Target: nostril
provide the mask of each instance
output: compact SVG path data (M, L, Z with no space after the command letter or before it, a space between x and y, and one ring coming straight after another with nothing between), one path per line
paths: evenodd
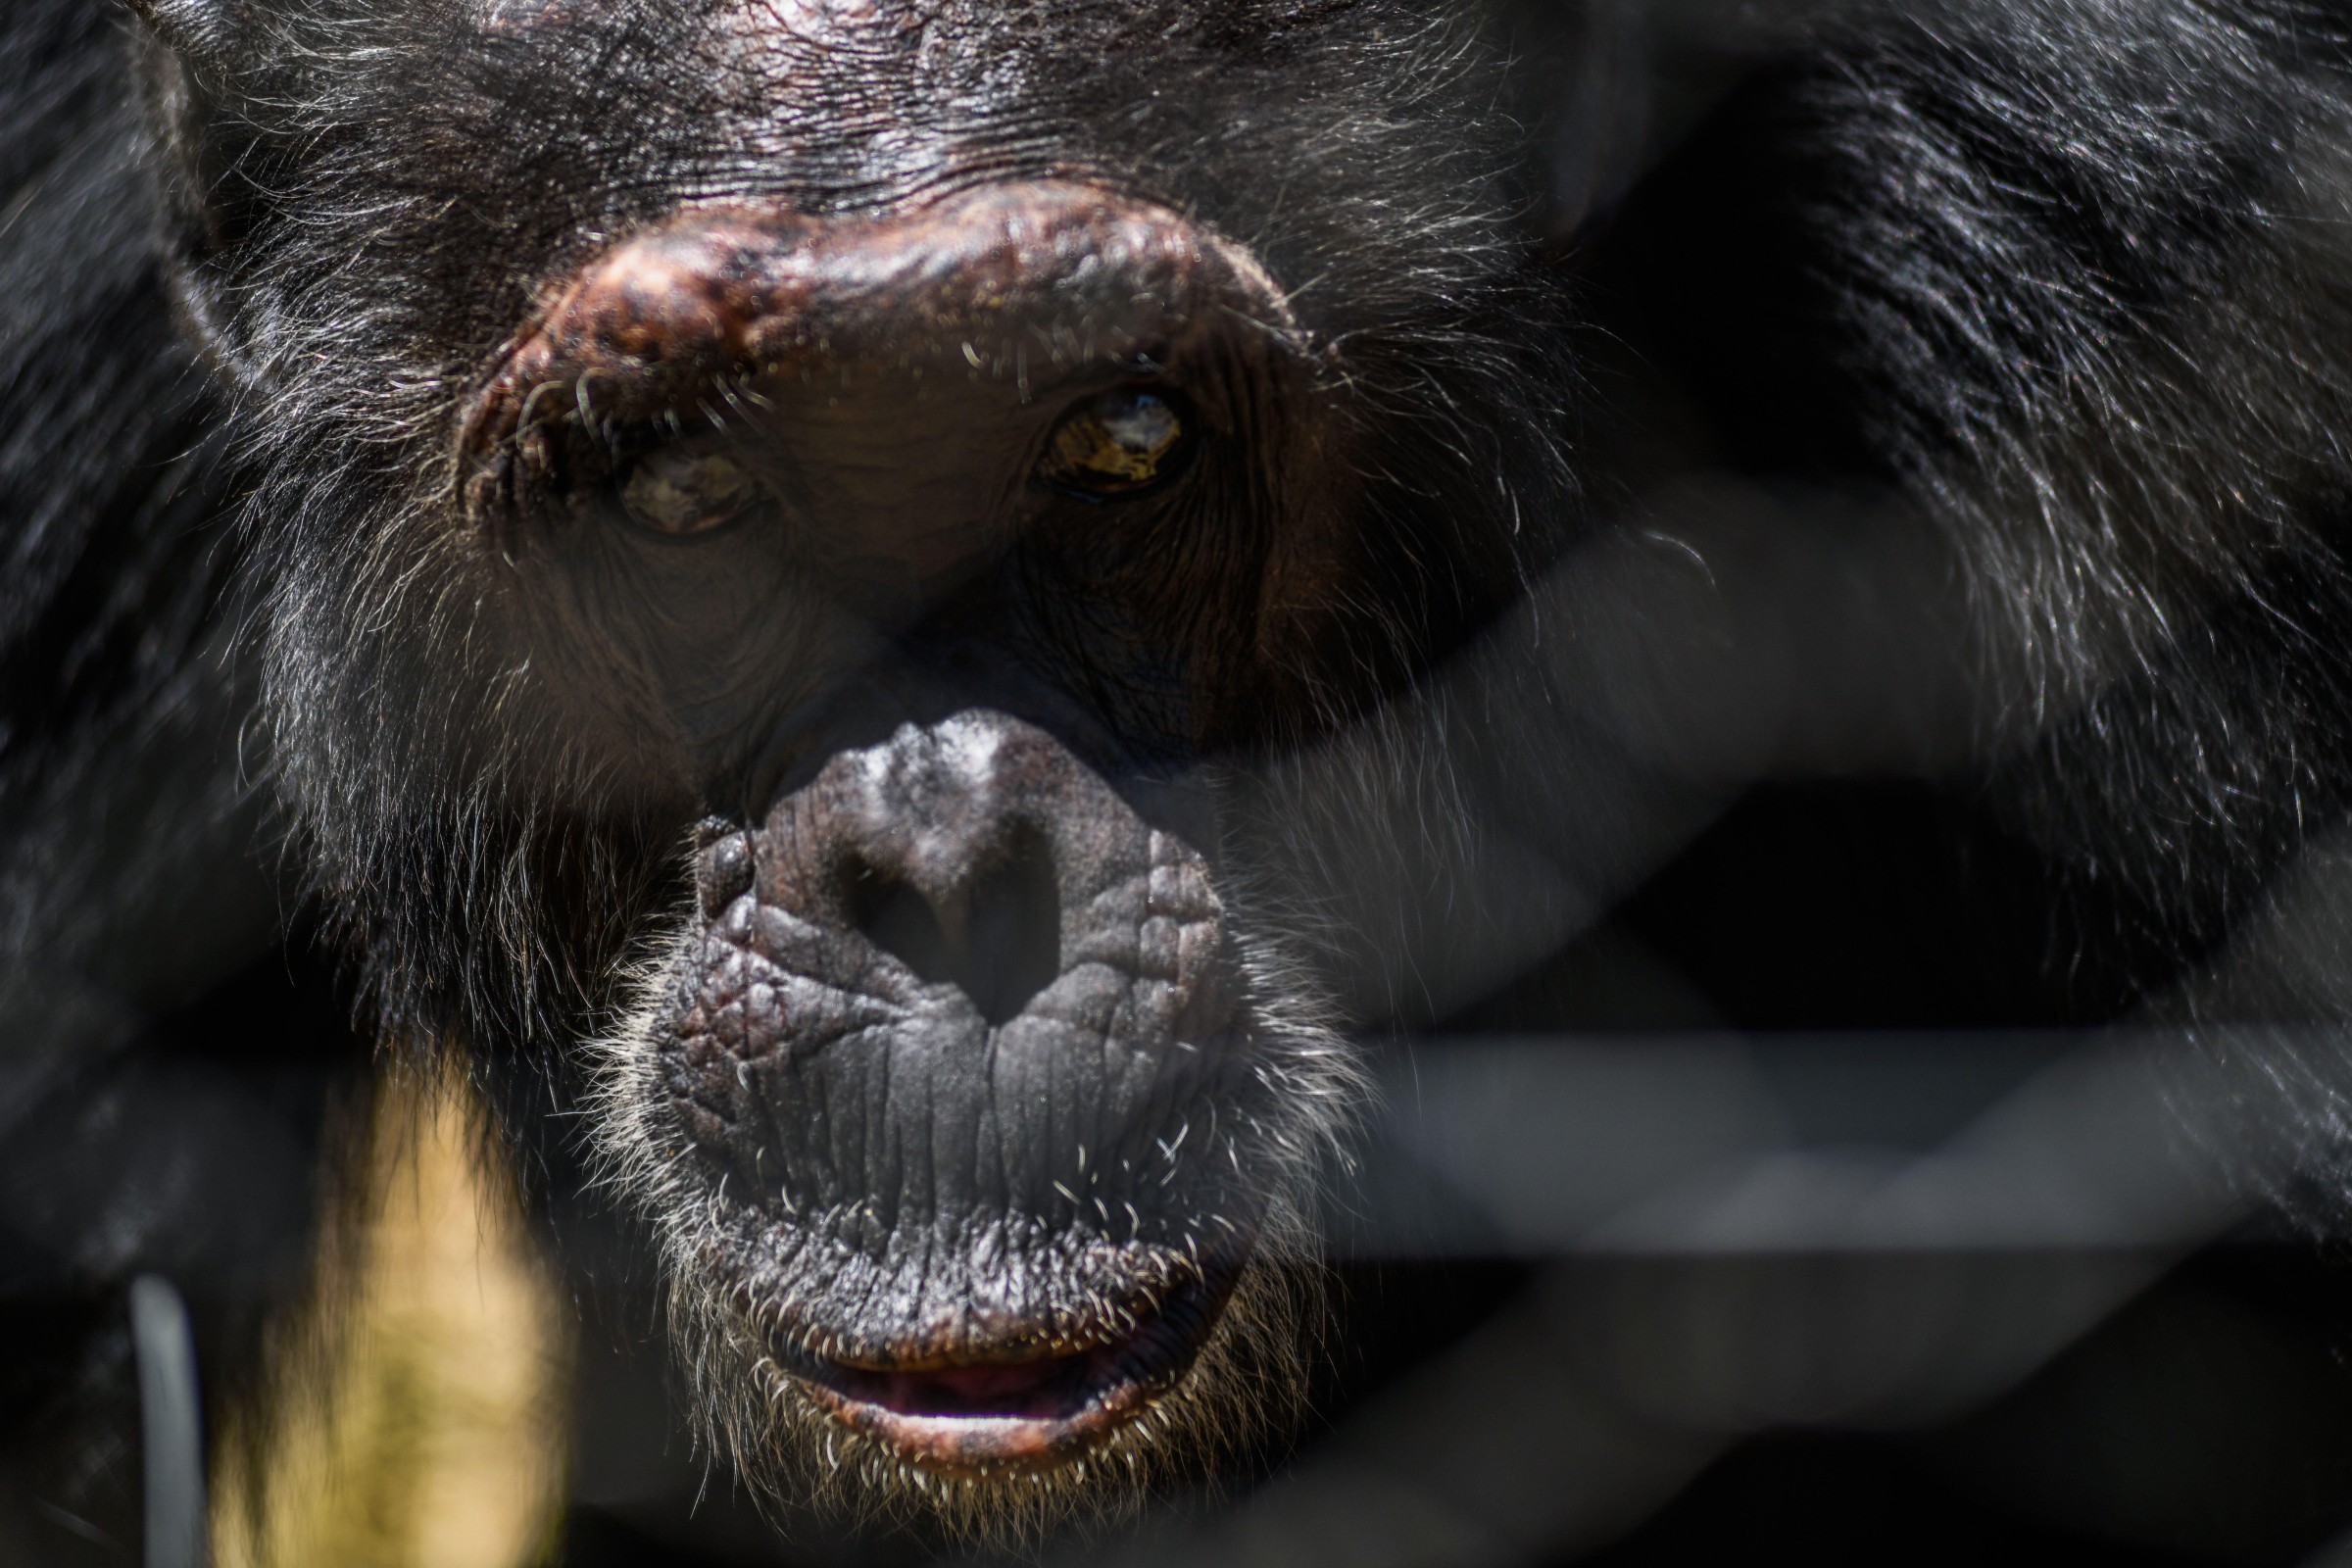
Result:
M900 959L923 981L936 984L956 981L958 966L946 930L931 903L908 884L871 866L861 864L855 868L850 885L849 909L852 925L878 948Z
M956 985L992 1028L1013 1020L1060 972L1059 894L1051 848L1034 831L1022 831L975 876L936 904L908 884L867 865L858 866L852 880L849 910L855 927L927 982Z
M969 928L973 966L969 977L959 982L992 1026L1000 1026L1019 1014L1059 974L1059 894L1051 848L1033 830L1016 833L1005 855L975 881L970 893Z

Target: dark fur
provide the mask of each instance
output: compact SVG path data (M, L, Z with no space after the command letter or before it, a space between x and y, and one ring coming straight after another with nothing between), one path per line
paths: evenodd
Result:
M1663 478L1696 469L1870 496L1877 528L1913 531L1965 607L1961 743L1933 760L1941 785L2028 864L1946 949L1956 987L2016 975L2006 1011L1881 1022L2097 1022L2151 1008L2228 954L2309 846L2352 813L2352 592L2340 537L2352 486L2346 17L2322 4L1824 6L1745 28L1702 18L1665 75L1733 85L1658 150L1613 140L1615 82L1572 70L1599 34L1544 9L1478 17L1389 1L936 8L916 137L860 140L861 102L766 98L709 45L710 3L594 8L153 0L144 24L85 0L14 0L0 30L0 860L8 1032L54 1041L0 1102L0 1176L17 1184L25 1119L175 1070L174 1016L282 939L280 910L317 911L357 989L368 1039L464 1051L550 1189L577 1180L576 1110L620 1126L631 1107L596 1099L589 1040L632 1037L636 974L674 952L690 902L689 826L710 810L757 822L775 789L753 746L694 768L615 739L647 724L643 691L566 689L481 587L486 548L455 515L450 431L495 355L554 280L692 192L861 214L924 192L1080 165L1250 246L1329 360L1361 485L1349 570L1269 688L1264 719L1184 756L1272 777L1229 890L1256 992L1311 1041L1341 995L1350 1023L1445 1008L1446 924L1486 898L1478 835L1500 820L1537 856L1581 864L1574 802L1547 794L1546 758L1587 694L1533 657L1446 699L1429 674L1518 603L1572 617L1574 563L1654 522ZM63 1410L130 1273L191 1269L159 1238L196 1235L276 1283L282 1240L237 1237L195 1188L128 1246L28 1284L87 1305L10 1405L25 1422ZM1344 1078L1283 1068L1298 1119L1275 1130L1293 1211L1345 1119ZM1062 671L1109 731L1165 742L1125 671ZM2341 1021L2344 993L2309 970L2233 1010ZM1727 987L1763 969L1766 1021L1807 1021L1765 933L1723 968ZM2324 1064L2298 1063L2282 1102L2315 1110L2298 1169L2328 1185ZM703 1400L756 1476L772 1433L817 1417L727 1408ZM723 1382L732 1322L689 1290L679 1326ZM1695 955L1667 885L1630 911ZM1249 1425L1210 1389L1194 1442L1210 1449ZM743 698L735 727L757 735L786 696ZM1564 942L1580 915L1554 900L1529 927ZM314 1086L293 1111L316 1141L331 1093ZM75 1442L109 1442L100 1400ZM1701 874L1683 910L1721 907Z

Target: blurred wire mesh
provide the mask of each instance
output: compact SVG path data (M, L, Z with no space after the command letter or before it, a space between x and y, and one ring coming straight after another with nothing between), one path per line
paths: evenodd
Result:
M1380 1088L1353 1169L1334 1175L1325 1220L1344 1308L1385 1325L1365 1345L1337 1334L1313 1430L1268 1469L1047 1556L1054 1563L1462 1565L1701 1563L1777 1548L1826 1562L2352 1563L2352 1396L2343 1359L2352 1295L2326 1253L2264 1228L2263 1207L2327 1147L2350 1039L2299 1023L2180 1028L2178 1015L2264 1018L2344 962L2340 855L2325 846L2205 977L2194 1009L2163 999L2118 1029L1770 1032L1726 1027L1677 975L1605 918L1758 782L1931 774L1982 731L1942 566L1864 497L1791 494L1682 474L1628 527L1564 565L1495 638L1383 716L1372 754L1442 757L1448 773L1407 806L1443 805L1451 838L1354 812L1362 757L1343 746L1255 784L1298 869L1274 898L1363 936L1333 968L1352 1009L1432 1030L1568 948L1587 1031L1396 1034L1368 1041ZM678 1425L651 1320L602 1320L532 1254L461 1096L394 1112L320 1299L356 1309L287 1340L289 1404L210 1477L210 1550L221 1568L908 1562L930 1555L917 1538L758 1514ZM257 1230L308 1231L286 1122L313 1090L206 1061L86 1095L64 1093L66 1067L119 1049L187 998L116 977L107 951L172 938L224 951L275 921L266 873L81 862L141 831L124 822L8 857L10 920L70 937L9 947L0 1107L20 1143L0 1175L0 1297L36 1303L144 1247L90 1216L172 1211L172 1195L197 1182ZM1644 90L1596 94L1561 164L1569 212L1602 203L1709 101L1703 35L1732 7L1592 5L1590 69ZM174 1507L174 1412L188 1379L170 1370L172 1304L150 1291L139 1323L150 1509ZM28 1542L80 1536L0 1476L0 1561L51 1561ZM84 1560L178 1568L191 1547L98 1536ZM149 743L160 804L180 775L214 776L172 737ZM192 1297L264 1296L263 1282L206 1279L167 1266ZM118 927L83 939L92 906Z

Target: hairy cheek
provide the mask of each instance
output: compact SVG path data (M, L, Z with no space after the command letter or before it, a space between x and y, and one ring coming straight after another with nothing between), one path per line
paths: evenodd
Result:
M494 37L512 36L564 25L574 21L582 9L581 0L486 0L481 27L485 33Z
M1220 645L1209 666L1209 684L1224 697L1213 733L1224 744L1252 747L1274 736L1296 738L1329 721L1330 694L1363 682L1363 654L1348 635L1347 614L1370 598L1364 567L1362 480L1331 450L1319 429L1295 437L1303 454L1268 481L1276 494L1258 503L1284 521L1267 548L1242 614L1254 635Z

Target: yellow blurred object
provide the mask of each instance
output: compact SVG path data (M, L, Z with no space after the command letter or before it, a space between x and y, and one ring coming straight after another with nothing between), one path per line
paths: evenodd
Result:
M326 1235L313 1305L274 1342L269 1401L232 1416L216 1461L212 1534L217 1568L529 1568L553 1556L563 1487L567 1344L551 1283L485 1129L480 1105L463 1083L445 1076L386 1087L368 1124L367 1163Z

